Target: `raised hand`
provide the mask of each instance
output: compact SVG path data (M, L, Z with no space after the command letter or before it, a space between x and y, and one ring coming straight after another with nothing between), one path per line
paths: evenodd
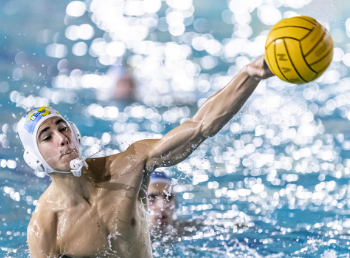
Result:
M243 68L243 71L247 72L250 76L257 80L267 79L268 78L274 76L274 75L268 67L268 65L266 64L264 56L262 56L257 59Z

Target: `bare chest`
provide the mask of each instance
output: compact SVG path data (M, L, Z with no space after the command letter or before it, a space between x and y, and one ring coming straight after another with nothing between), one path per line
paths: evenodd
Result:
M149 248L149 237L147 225L147 215L142 204L136 199L132 197L132 189L116 190L113 191L102 189L92 203L83 202L75 207L69 208L58 214L57 223L57 243L62 253L72 257L135 257L135 253L142 249L147 252Z

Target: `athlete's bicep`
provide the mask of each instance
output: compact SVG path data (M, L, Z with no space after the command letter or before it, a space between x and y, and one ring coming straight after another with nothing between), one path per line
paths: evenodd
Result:
M182 161L188 157L207 137L203 136L201 128L202 127L201 123L190 120L172 130L160 139L152 140L146 140L141 142L145 145L146 154L147 152L146 169L147 171L151 172L158 167L163 167L172 166Z

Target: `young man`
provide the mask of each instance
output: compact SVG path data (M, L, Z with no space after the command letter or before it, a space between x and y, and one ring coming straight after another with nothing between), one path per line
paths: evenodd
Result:
M79 133L74 124L70 124L53 109L45 107L33 110L23 117L18 125L19 136L25 149L24 159L32 168L49 173L52 182L40 198L28 227L28 243L30 252L33 258L80 257L118 257L143 258L152 257L147 217L147 191L150 175L158 167L172 166L184 160L206 139L216 134L240 109L257 86L260 80L272 76L261 57L245 67L223 88L205 102L191 119L171 131L160 139L144 140L134 143L124 152L107 157L87 159L86 163L79 155Z
M194 230L197 230L203 226L203 221L194 219L185 220L176 218L175 214L174 214L176 206L176 199L171 180L164 172L157 171L152 173L148 189L148 198L147 202L148 208L148 217L152 242L155 241L163 244L172 242L182 236L192 235Z
M148 218L150 225L150 227L154 234L169 230L173 225L175 221L174 218L174 213L176 204L175 195L171 183L171 179L163 172L154 171L151 176L150 181L148 188L148 197L147 202L149 215Z

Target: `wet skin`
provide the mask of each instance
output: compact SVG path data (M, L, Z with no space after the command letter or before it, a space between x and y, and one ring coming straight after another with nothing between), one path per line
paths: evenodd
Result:
M55 168L60 171L70 171L70 161L78 157L79 155L78 149L79 147L77 140L72 134L70 128L62 118L57 117L46 120L42 123L38 129L37 138L38 147L43 157L50 167Z
M160 139L144 140L133 143L125 152L102 158L87 159L88 169L84 169L81 177L75 177L71 174L50 173L52 182L40 198L28 227L28 243L30 252L33 258L61 257L65 255L73 258L77 257L107 257L146 258L152 256L147 217L147 193L150 174L158 167L172 166L184 160L207 138L215 135L240 109L262 79L269 78L272 74L264 69L264 58L260 58L243 69L224 87L204 103L193 118L182 124L168 133ZM70 129L62 129L63 125L57 122L58 117L53 117L44 122L38 130L38 142L39 150L52 168L56 170L67 170L70 161L77 156L77 152L70 152L77 145ZM43 129L50 127L45 131L50 135L50 139L46 140L39 135Z
M148 205L148 218L150 226L151 237L152 241L160 242L165 245L173 242L178 241L179 237L188 236L192 235L195 231L204 226L203 220L197 219L192 219L186 220L174 218L174 214L176 206L176 199L175 194L171 185L167 183L150 183L148 190L148 197L147 201Z
M148 209L149 213L148 217L150 224L153 229L162 229L168 226L173 224L173 215L175 208L176 202L175 198L174 193L170 184L164 183L153 183L149 185L148 192Z

